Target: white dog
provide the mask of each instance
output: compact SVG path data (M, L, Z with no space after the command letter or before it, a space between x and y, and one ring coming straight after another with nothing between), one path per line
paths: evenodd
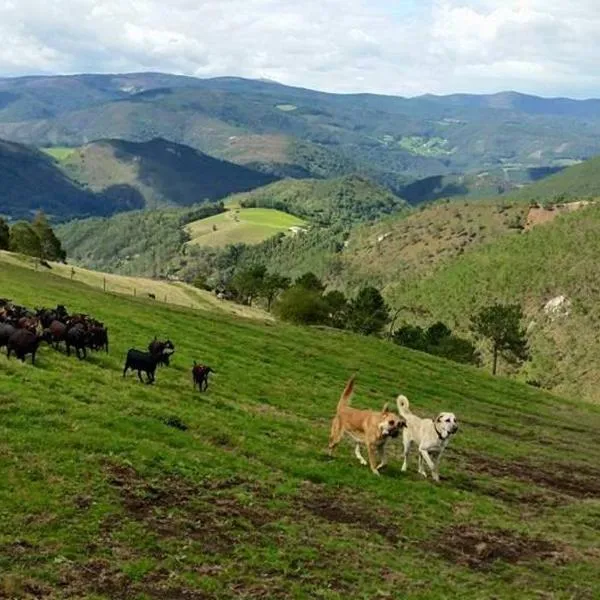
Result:
M419 451L418 472L425 477L428 477L423 464L423 459L427 464L435 481L439 481L439 473L438 468L441 457L449 441L450 437L458 431L458 425L455 415L449 412L443 412L438 415L435 420L419 418L410 411L408 399L403 395L397 397L397 405L399 413L406 420L406 426L403 430L404 462L402 468L403 473L407 470L407 459L412 443L416 444ZM435 461L430 457L429 452L438 452Z

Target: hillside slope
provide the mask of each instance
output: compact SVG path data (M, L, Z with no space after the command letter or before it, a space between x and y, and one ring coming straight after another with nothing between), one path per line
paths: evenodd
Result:
M254 136L269 136L282 146L287 138L314 145L315 154L328 154L322 165L332 164L328 176L345 174L337 169L347 160L369 177L377 170L379 182L402 175L416 178L501 167L563 166L599 153L600 113L598 100L547 99L508 93L485 96L456 95L445 97L428 96L407 98L363 94L337 95L238 78L196 79L144 73L112 76L77 75L63 78L32 78L0 81L0 137L40 145L80 145L92 139L120 138L143 142L158 136L193 147L213 155L223 156L231 151L231 138L242 140L246 162L260 163L265 154L258 146L255 158L250 158ZM310 172L311 161L300 157L297 165L288 162L292 152L285 150L287 167Z
M476 248L428 273L422 278L396 285L391 283L387 291L394 304L420 307L429 311L430 319L441 319L464 330L468 328L470 316L481 306L498 301L504 302L519 301L523 303L528 314L533 360L525 369L523 376L537 381L550 389L600 401L597 375L600 365L600 343L596 334L600 315L600 280L596 265L600 250L600 205L591 205L576 212L562 214L549 223L522 234L505 237L494 243ZM570 302L555 314L543 310L546 302L564 295Z
M141 197L144 208L155 208L162 205L188 206L207 200L216 200L237 192L245 191L271 183L275 178L229 162L219 160L186 146L169 142L163 139L154 139L143 144L118 140L104 140L93 142L65 155L60 164L64 171L72 178L93 191L116 197L127 196L134 194Z
M326 226L335 225L347 225L362 221L371 221L387 214L398 212L407 207L406 202L382 187L365 178L354 175L324 181L314 180L286 180L243 194L233 196L230 201L244 207L271 208L282 210Z
M556 202L594 198L600 197L600 156L567 168L556 174L542 180L515 193L510 196L510 200L527 200L533 202Z
M135 198L124 199L109 198L91 193L67 177L47 155L29 147L0 140L0 214L14 218L31 218L35 211L42 210L52 218L72 218L77 216L108 215L119 210L140 208Z
M2 518L0 534L3 594L13 597L176 598L363 598L404 596L424 599L473 597L515 599L593 597L600 585L597 533L600 453L594 439L600 420L597 408L565 400L378 341L339 333L254 323L115 297L107 304L105 295L57 277L1 266L0 286L4 294L30 306L63 303L73 311L87 311L109 324L112 351L81 362L43 347L36 367L0 357L1 455L0 465ZM408 474L401 474L395 445L388 468L379 479L358 464L349 445L343 445L333 461L324 456L331 416L347 376L356 369L360 361L355 406L378 408L401 390L408 395L416 413L432 415L443 409L456 411L462 428L442 460L443 483L435 485L417 475L414 456ZM121 377L122 358L129 347L144 347L154 335L171 337L177 348L170 367L159 369L155 386L140 385L135 376ZM217 370L205 395L192 390L189 372L193 359L210 364Z

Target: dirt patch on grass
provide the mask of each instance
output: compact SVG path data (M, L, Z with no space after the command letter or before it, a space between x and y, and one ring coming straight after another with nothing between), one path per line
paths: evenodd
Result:
M369 533L377 533L394 545L402 539L398 532L401 531L401 522L391 514L375 504L367 508L360 504L348 494L341 492L334 493L321 486L310 484L306 484L303 489L302 497L298 501L301 508L324 520L334 523L341 523L358 527Z
M259 535L258 530L275 518L265 505L268 495L266 490L256 483L235 477L220 479L208 479L199 484L194 484L180 477L171 475L149 480L143 477L132 467L121 465L110 465L106 468L108 483L118 491L124 509L128 517L143 523L147 530L163 538L192 539L207 553L230 554L237 543Z
M483 473L496 477L505 477L527 482L552 490L557 493L578 498L600 497L600 470L590 467L573 464L557 463L542 465L537 465L525 459L518 462L514 460L504 460L491 456L462 451L456 452L466 458L468 470L475 473Z
M459 525L444 530L433 540L427 545L428 549L449 561L459 565L467 566L473 569L485 569L495 562L500 561L511 563L529 562L537 560L549 560L556 564L562 564L568 560L568 553L561 547L550 541L538 538L534 538L506 530L487 531L474 527Z
M170 582L172 574L165 570L160 570L149 574L140 581L133 581L124 573L110 564L107 560L97 559L88 562L82 565L73 565L63 568L58 584L61 589L61 598L81 598L91 594L103 595L115 600L128 600L139 597L147 597L158 600L216 600L217 596L200 590L174 585Z

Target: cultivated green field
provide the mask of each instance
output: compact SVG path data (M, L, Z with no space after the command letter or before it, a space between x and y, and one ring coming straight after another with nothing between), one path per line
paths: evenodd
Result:
M149 301L110 296L61 278L0 264L0 294L31 306L64 303L72 311L86 311L107 322L111 339L111 354L99 353L82 362L43 346L36 367L0 356L0 598L190 598L195 599L274 598L548 599L597 598L600 590L599 525L600 521L599 408L565 400L380 341L337 332L255 322L180 308L156 306ZM401 390L408 395L416 412L431 416L444 409L456 411L462 428L442 461L442 483L419 479L414 456L409 474L401 474L395 445L388 469L378 478L357 463L349 445L342 446L333 461L324 456L330 419L347 376L358 369L356 406L379 408ZM133 374L123 381L120 370L128 347L144 348L154 335L169 336L178 346L171 367L159 369L155 386L141 385ZM205 395L193 391L189 372L193 358L208 363L217 370Z
M57 147L51 147L41 148L41 150L59 162L67 160L78 148L55 146Z
M299 218L284 212L272 209L254 208L246 209L234 208L221 214L190 223L186 228L191 237L190 244L194 244L215 247L223 247L229 244L241 243L252 244L259 243L280 232L288 232L290 227L297 226L304 226L305 222Z

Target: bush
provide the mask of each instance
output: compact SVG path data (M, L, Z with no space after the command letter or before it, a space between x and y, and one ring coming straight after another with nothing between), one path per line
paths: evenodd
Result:
M320 293L314 290L307 289L300 285L296 284L282 293L275 307L276 314L283 320L298 324L313 325L327 323L328 317L328 307L326 302Z

